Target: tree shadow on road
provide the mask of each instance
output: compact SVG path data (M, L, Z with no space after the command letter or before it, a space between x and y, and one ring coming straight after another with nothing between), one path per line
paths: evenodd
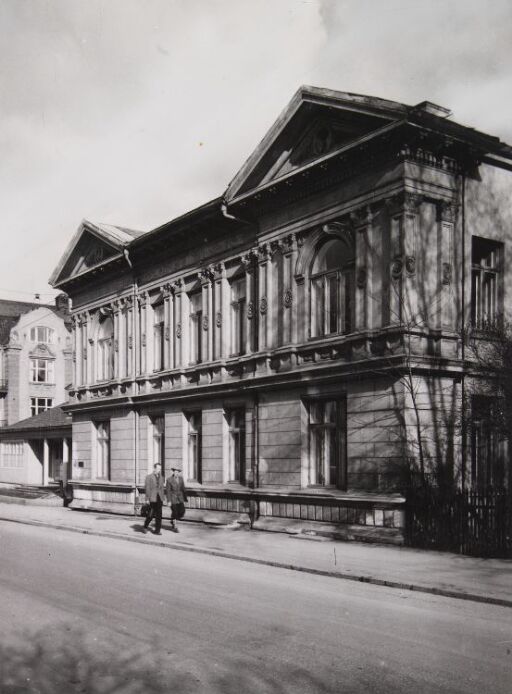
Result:
M334 691L310 673L291 664L265 663L258 658L229 656L220 660L203 653L179 653L152 646L146 642L134 647L126 645L126 639L122 637L116 644L103 638L95 638L69 626L64 624L30 634L17 635L7 646L0 643L0 691L4 694L162 694L166 693L195 694L206 692L221 694L259 693L288 694L295 692L325 692Z

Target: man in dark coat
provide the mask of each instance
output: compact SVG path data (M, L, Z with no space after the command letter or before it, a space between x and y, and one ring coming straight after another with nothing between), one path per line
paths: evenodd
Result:
M185 512L185 502L187 502L187 497L186 490L183 478L179 469L173 468L171 476L167 478L166 487L166 494L167 500L171 507L172 512L171 517L171 527L175 532L179 532L177 525L177 521L183 517Z
M161 472L161 465L156 463L153 472L146 476L145 483L145 491L146 499L150 506L148 514L144 523L144 529L146 530L153 519L155 520L155 527L154 534L161 535L162 509L165 494L164 487L164 481Z

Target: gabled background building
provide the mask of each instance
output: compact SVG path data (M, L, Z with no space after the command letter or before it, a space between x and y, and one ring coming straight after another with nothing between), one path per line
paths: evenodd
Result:
M12 441L8 436L8 427L16 422L38 415L67 400L67 389L72 383L72 340L68 296L60 294L53 305L47 304L0 300L0 482L40 484L44 482L42 453L38 464L31 465L27 452L18 439ZM62 461L62 450L57 454Z
M502 319L510 290L506 245L511 230L511 149L497 139L451 121L448 109L426 102L413 106L370 97L303 86L226 189L224 195L146 234L83 222L51 278L51 284L73 298L75 371L68 410L73 419L72 472L76 504L124 509L137 503L137 491L153 463L182 468L189 489L191 512L251 512L292 523L296 520L321 521L350 529L352 535L400 540L403 528L402 480L411 472L448 475L457 484L470 484L491 461L482 459L483 446L473 447L471 412L464 407L472 388L464 335ZM502 479L509 477L508 456L500 465Z

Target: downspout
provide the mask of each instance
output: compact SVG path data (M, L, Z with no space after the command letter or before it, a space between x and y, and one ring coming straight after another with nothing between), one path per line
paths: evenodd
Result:
M253 223L245 219L236 216L228 212L228 207L225 198L223 198L220 206L223 216L228 219L235 221L240 222L247 225L252 225Z
M135 403L136 383L138 340L137 298L138 290L137 283L134 276L133 289L133 303L132 326L133 351L132 358L132 397L134 417L133 435L134 475L134 515L137 515L137 508L139 499L138 494L138 454L139 432L139 413ZM125 251L125 256L133 269L129 260L127 248Z
M465 170L462 173L461 206L462 246L462 263L461 282L462 304L461 331L462 336L461 353L462 366L461 387L461 396L462 400L461 407L462 419L461 424L462 448L461 484L464 491L466 480L467 433L466 410L465 366L466 344L466 285L466 234L465 201L466 175Z

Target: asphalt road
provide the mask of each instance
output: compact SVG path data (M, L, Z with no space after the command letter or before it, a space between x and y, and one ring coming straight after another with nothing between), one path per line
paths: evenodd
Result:
M400 591L151 546L12 524L0 522L0 690L3 694L22 693L145 694L217 692L236 694L347 692L416 693L510 694L512 690L512 609Z

